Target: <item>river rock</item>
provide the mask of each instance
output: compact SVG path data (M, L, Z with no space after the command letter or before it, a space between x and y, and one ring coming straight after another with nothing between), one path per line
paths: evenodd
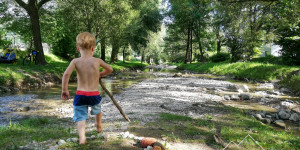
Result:
M297 113L292 113L289 119L290 120L291 120L296 122L300 120L300 115Z
M240 96L238 97L240 97L244 100L250 100L252 97L252 95L248 93L242 93L238 95Z
M59 146L60 145L57 145L49 147L49 149L47 150L57 150Z
M237 91L237 89L238 89L236 85L232 84L231 84L229 85L228 85L227 89L228 87L228 89L233 91Z
M280 88L279 92L284 93L289 93L291 91L289 89L282 87L284 88Z
M282 110L278 112L278 115L280 119L285 119L285 120L290 118L291 114L289 112Z
M172 76L175 77L182 77L182 74L180 73L176 73Z
M298 105L289 101L284 101L280 103L280 104L282 108L283 109L287 109L291 110L298 107Z
M130 133L128 131L126 132L121 132L120 134L122 138L127 138L128 137Z
M264 118L266 116L266 112L264 111L260 111L259 114Z
M143 150L153 150L153 147L151 146L146 146L148 147Z
M234 95L234 94L230 96L230 99L233 100L238 100L241 99L237 96L239 95Z
M279 120L279 117L277 113L275 113L271 115L273 119L274 118L275 120Z
M282 120L277 120L273 123L276 123L274 124L282 128L286 128L286 125L284 121Z
M63 145L67 143L63 140L61 139L60 139L57 144L59 145Z
M226 100L230 100L230 96L228 95L224 95L224 99Z
M296 108L292 109L293 113L294 112L300 113L300 106L299 106Z
M268 118L265 118L261 121L267 124L270 124L272 120Z
M128 137L129 138L134 138L134 135L133 134L129 134Z
M249 89L247 85L243 85L238 87L240 88L237 90L242 90L244 92L249 92Z
M274 85L271 83L262 83L264 84L260 84L257 88L262 89L274 89Z
M259 120L262 121L264 118L260 115L262 114L255 114L254 117Z

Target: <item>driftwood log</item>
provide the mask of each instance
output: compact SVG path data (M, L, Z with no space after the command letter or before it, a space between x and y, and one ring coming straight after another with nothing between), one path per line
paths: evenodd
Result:
M115 106L117 107L119 111L125 119L129 122L130 122L130 120L123 111L122 109L112 95L106 88L103 83L100 77L99 82L102 88L105 92L111 99Z

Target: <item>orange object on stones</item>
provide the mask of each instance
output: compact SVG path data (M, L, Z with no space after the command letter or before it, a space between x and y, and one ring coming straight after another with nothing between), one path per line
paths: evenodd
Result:
M148 146L153 146L153 144L158 140L154 138L143 138L141 141L141 145L144 149L145 148Z
M155 146L154 145L153 150L162 150L160 146Z

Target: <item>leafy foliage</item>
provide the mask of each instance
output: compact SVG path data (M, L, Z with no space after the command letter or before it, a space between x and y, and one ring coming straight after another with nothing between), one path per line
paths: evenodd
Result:
M219 52L221 53L217 53L210 57L210 60L213 62L220 62L225 61L230 59L230 54L228 53Z

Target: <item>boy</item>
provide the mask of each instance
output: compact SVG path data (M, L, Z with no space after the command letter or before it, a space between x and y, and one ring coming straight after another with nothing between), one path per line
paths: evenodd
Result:
M101 103L101 97L98 90L99 78L105 76L109 74L113 71L112 67L106 64L103 60L93 57L94 50L95 52L96 41L95 37L91 34L87 32L83 32L76 37L77 49L80 53L82 57L73 59L64 73L62 80L62 89L61 98L65 100L69 99L69 95L68 86L69 78L75 68L77 72L77 89L75 97L73 103L74 109L74 113L73 120L77 122L77 126L79 135L79 144L86 144L85 127L86 120L88 117L88 107L92 107L91 114L96 115L95 117L97 132L100 132L102 129L101 118L102 120ZM103 67L105 70L99 73L99 66Z

